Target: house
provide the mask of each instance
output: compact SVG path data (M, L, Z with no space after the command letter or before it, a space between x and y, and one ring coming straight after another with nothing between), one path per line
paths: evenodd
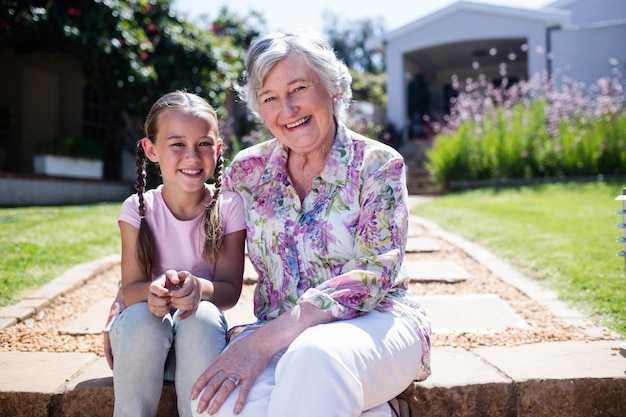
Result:
M107 108L96 96L95 92L86 88L81 65L77 58L49 50L24 50L17 48L4 47L0 49L0 92L0 183L0 206L44 205L49 204L75 204L110 200L119 201L132 192L132 186L116 177L101 180L102 175L90 170L93 165L89 165L75 179L70 171L86 162L61 158L63 164L52 175L34 175L41 143L56 138L106 137L108 126L103 120ZM103 161L95 161L98 168Z
M426 114L433 119L440 120L448 109L449 99L455 94L451 77L455 76L462 82L468 78L476 80L481 73L497 86L505 76L510 82L530 79L533 75L544 73L551 75L558 71L586 84L594 83L599 78L612 75L610 62L616 62L621 73L626 73L626 0L557 0L540 9L534 10L491 5L466 1L459 1L386 34L382 40L386 58L388 104L386 111L387 121L397 129L405 132L405 138L409 135L411 123Z

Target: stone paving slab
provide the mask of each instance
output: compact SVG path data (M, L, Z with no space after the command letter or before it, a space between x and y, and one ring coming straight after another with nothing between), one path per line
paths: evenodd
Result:
M440 333L440 334L465 332L479 334L498 332L504 331L508 328L518 328L529 329L528 324L503 300L496 294L460 294L458 295L447 295L419 296L418 300L424 307L431 321L433 333Z
M438 281L451 283L464 281L472 278L470 274L457 264L449 261L423 261L405 260L405 267L412 282L425 282Z
M24 301L17 304L4 307L0 310L0 317L4 319L9 319L13 318L17 321L23 321L35 314L35 308Z
M509 383L513 380L497 368L469 350L453 347L434 347L431 352L431 365L433 372L425 381L419 383L419 385L427 388L442 387L447 388L457 386L480 384L499 383Z
M534 379L565 379L588 378L624 378L626 369L626 359L619 354L619 342L613 341L599 341L593 342L575 341L520 345L512 347L501 347L497 346L472 349L475 353L517 381L524 381Z
M503 331L510 327L526 328L529 326L515 312L511 307L498 296L494 294L454 295L422 296L418 299L427 310L433 326L433 331L438 333L467 332L485 333ZM70 334L99 334L103 326L103 317L107 316L110 306L110 300L103 300L92 307L67 326L60 330L61 333ZM230 327L241 324L256 322L253 312L253 300L241 300L236 306L224 312L226 318Z
M87 334L100 334L104 325L104 321L108 315L111 304L111 300L103 300L94 305L87 311L79 316L73 321L58 331L62 334L80 335ZM236 306L224 312L224 314L230 327L240 324L252 323L257 320L253 313L253 301L241 300Z
M0 331L7 328L8 327L16 324L17 323L17 319L13 316L9 317L0 317Z
M27 296L26 299L47 299L51 302L63 294L67 293L71 291L76 288L80 284L69 282L61 282L53 280Z
M425 253L436 252L440 250L440 245L433 239L425 237L410 237L407 239L407 243L405 251L407 253Z
M1 352L0 357L0 368L4 377L0 378L0 391L17 392L31 392L58 393L63 391L67 381L95 360L97 356L91 353L59 353L37 352L32 353L14 352Z
M485 333L503 331L509 327L528 328L527 324L500 297L494 294L477 294L473 295L454 295L420 296L419 300L427 310L433 326L433 331L438 333L467 332ZM108 314L110 306L110 300L103 300L93 306L86 312L62 329L60 333L71 334L99 334L103 326L103 320ZM236 306L223 312L230 327L241 324L251 323L256 321L253 311L253 300L240 300Z
M70 391L78 387L110 386L112 385L112 381L113 373L104 357L100 357L92 363L75 377L70 380L67 385L66 391Z
M77 335L100 334L105 324L106 319L109 314L111 306L113 300L109 299L104 299L93 305L84 313L79 316L63 328L58 331L62 334Z
M224 315L227 321L229 328L237 325L253 323L257 321L256 316L255 318L253 309L254 305L254 302L250 300L240 300L236 306L224 312Z

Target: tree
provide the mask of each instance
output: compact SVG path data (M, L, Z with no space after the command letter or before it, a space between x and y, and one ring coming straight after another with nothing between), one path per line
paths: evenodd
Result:
M340 58L345 62L347 66L359 73L364 73L379 74L385 71L383 53L372 48L368 43L382 37L385 30L383 18L374 19L368 18L359 20L345 21L341 21L339 17L326 9L324 13L324 31L335 51Z
M51 49L78 57L82 63L88 85L92 88L107 92L110 103L134 114L144 112L147 105L164 92L176 89L187 89L204 96L219 108L224 103L225 93L242 71L244 46L238 38L197 28L174 13L171 8L172 0L64 0L23 2L12 0L0 0L2 7L0 17L4 23L0 28L0 47L12 46L20 50Z

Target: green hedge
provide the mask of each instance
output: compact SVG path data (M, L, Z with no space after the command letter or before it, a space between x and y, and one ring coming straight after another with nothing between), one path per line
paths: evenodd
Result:
M472 107L472 112L458 111L464 117L456 117L454 128L439 133L427 155L426 166L439 186L444 189L455 181L528 179L554 177L571 177L626 174L626 111L623 107L624 100L623 91L619 89L620 84L616 80L614 90L583 99L581 94L540 95L523 86L503 99L491 101L489 96L494 90L486 90L482 96L473 95L459 98L458 106ZM475 106L476 102L486 102L490 105Z

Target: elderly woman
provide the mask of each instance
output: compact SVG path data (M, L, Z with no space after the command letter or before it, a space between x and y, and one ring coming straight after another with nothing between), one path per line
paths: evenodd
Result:
M192 407L198 415L241 416L381 417L409 415L407 402L394 398L416 379L424 380L429 374L430 325L422 308L411 295L403 265L408 225L407 193L403 158L394 149L349 130L340 120L351 99L351 77L345 65L337 59L330 45L316 33L270 34L253 42L246 61L247 83L239 91L253 113L260 116L275 138L240 151L225 173L224 187L241 195L246 209L247 241L250 259L259 275L254 300L257 323L234 329L228 346L201 375L192 389Z

